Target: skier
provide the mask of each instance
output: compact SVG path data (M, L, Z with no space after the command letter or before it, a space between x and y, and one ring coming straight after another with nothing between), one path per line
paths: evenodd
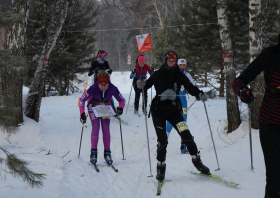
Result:
M99 135L100 123L102 128L103 135L104 151L104 158L107 163L112 164L113 161L111 157L110 144L110 116L96 117L95 112L94 114L93 108L102 105L111 106L111 99L113 95L119 103L119 107L117 107L116 114L120 116L123 112L123 109L125 104L125 100L118 90L118 88L113 85L110 81L110 75L106 72L99 73L97 78L97 82L93 85L84 93L80 99L79 108L80 106L80 120L82 123L86 123L86 115L84 111L85 103L88 100L88 113L90 117L92 123L91 146L90 162L95 163L97 162L97 147Z
M89 69L88 76L92 76L94 72L95 74L94 78L94 82L95 84L97 80L97 76L99 72L105 71L107 70L110 75L112 72L112 70L110 69L108 61L106 61L107 57L107 52L103 50L99 50L95 59L91 64L90 71Z
M150 88L154 85L156 91L156 95L152 101L151 110L153 122L157 136L158 145L157 146L157 175L156 177L159 182L163 181L165 177L166 163L165 164L166 156L166 150L168 142L166 131L166 121L169 121L179 134L186 145L192 158L192 161L195 167L204 174L209 175L211 171L202 162L195 142L181 113L182 110L180 98L178 96L180 88L183 85L190 94L203 101L207 101L207 95L193 85L188 78L188 77L181 72L177 64L177 54L173 51L168 51L164 57L165 63L146 81L138 81L137 85L139 89L144 89L145 90Z
M232 86L233 90L240 98L242 102L249 104L254 100L251 89L247 85L252 81L263 71L266 85L264 97L260 109L259 120L259 134L265 162L266 170L266 180L267 182L265 192L265 198L280 198L280 184L279 180L280 176L280 171L279 167L280 161L280 33L278 39L278 44L274 46L264 49L250 65L242 72L240 76L233 81Z
M95 59L96 60L92 62L91 65L88 75L88 76L92 76L94 72L95 76L94 77L94 83L92 84L96 83L97 79L97 76L99 72L105 71L109 73L111 76L112 72L112 69L110 69L108 61L106 61L107 57L107 52L103 50L99 50ZM113 110L116 112L116 108L115 107L113 98L111 98L111 102ZM116 114L115 118L117 116Z
M185 121L186 123L187 121L187 103L186 94L188 94L188 93L184 87L185 86L182 86L179 92L180 99L182 104L182 114ZM189 73L185 71L187 63L188 62L184 59L179 59L177 63L180 69L180 71L184 73L188 78L193 85L197 87L194 80ZM181 141L181 145L180 149L182 154L187 154L189 153L186 147L186 145L182 139ZM173 128L171 124L167 121L166 130L167 136L168 138L172 129Z
M135 92L134 111L135 114L138 114L139 104L140 95L142 92L142 90L137 88L137 82L140 78L145 79L148 71L151 76L154 72L154 68L153 67L151 68L146 64L145 63L145 57L142 55L141 55L135 60L136 64L130 76L130 79L133 79L133 87ZM144 100L146 108L147 106L147 90L144 90ZM144 114L144 107L142 107L142 110Z

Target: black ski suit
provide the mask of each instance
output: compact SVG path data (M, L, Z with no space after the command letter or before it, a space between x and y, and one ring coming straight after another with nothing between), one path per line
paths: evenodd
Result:
M245 87L259 75L264 70L264 74L266 86L265 93L260 110L259 119L259 126L260 140L264 156L266 169L266 180L267 182L266 187L265 198L280 198L280 184L279 180L280 176L280 170L279 166L280 162L280 42L277 46L273 46L265 49L258 56L242 73L239 77L234 80L232 84L233 89L238 96L242 88Z
M166 121L169 121L172 125L177 131L186 145L189 151L190 155L198 155L198 150L195 142L182 115L182 110L180 98L177 96L174 101L168 100L161 101L159 95L168 89L173 89L179 96L179 91L182 85L184 85L185 89L192 95L198 98L200 93L204 93L193 85L186 76L179 69L178 65L176 63L171 70L166 63L161 66L161 68L154 73L146 82L144 89L149 89L154 85L156 91L156 95L152 102L151 106L151 110L153 122L157 136L158 145L157 146L157 160L161 162L165 161L166 157L166 150L168 142L166 131Z
M97 75L98 73L102 71L104 71L108 69L110 69L108 61L105 61L104 64L99 64L97 60L96 60L92 62L91 65L90 69L88 73L88 76L92 76L95 70L98 69L97 72L97 74L96 73L94 79L94 83L97 82Z

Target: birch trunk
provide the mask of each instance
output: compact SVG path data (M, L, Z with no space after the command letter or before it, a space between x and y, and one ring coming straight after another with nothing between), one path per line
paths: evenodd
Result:
M152 0L152 2L155 8L155 10L158 16L159 24L161 29L163 29L162 15L159 9L158 4L159 4L158 0Z
M44 91L43 87L43 83L45 79L49 56L56 44L56 40L60 33L66 17L67 15L69 0L57 0L55 5L55 9L52 15L51 21L49 27L48 25L47 31L46 42L42 48L40 57L37 66L37 68L31 83L26 103L25 115L28 117L33 119L38 122L39 120L39 116L42 97Z
M268 6L269 0L249 0L249 10L250 8L249 15L249 42L250 64L254 60L259 53L261 53L262 49L269 46L269 41L267 33L268 31ZM257 97L251 105L251 126L255 129L259 129L258 116L259 118L260 108L263 98L265 90L265 85L264 76L262 72L250 85L250 86L253 91L253 94Z
M19 66L18 70L14 69L4 68L3 71L2 85L3 95L3 99L11 102L14 108L15 106L20 111L13 112L12 117L14 118L13 125L18 127L18 124L23 122L22 105L22 98L23 80L23 76L21 67ZM7 29L7 37L6 41L9 49L13 52L14 55L20 57L24 56L24 50L27 24L29 16L29 8L30 0L13 0L11 5L11 9L23 15L23 20L19 23L17 23Z
M216 3L217 11L218 23L220 26L219 30L220 34L221 44L224 60L224 62L223 62L226 72L226 95L227 111L228 129L227 133L229 133L237 129L241 123L240 114L238 106L238 102L236 94L233 91L231 85L236 76L236 74L233 63L233 58L232 43L231 41L229 25L227 13L227 0L217 0L217 5Z

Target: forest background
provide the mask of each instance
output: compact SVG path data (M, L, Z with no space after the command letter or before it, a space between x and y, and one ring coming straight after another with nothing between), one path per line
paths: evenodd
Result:
M97 51L101 49L108 51L108 61L113 71L130 71L134 65L134 61L139 55L136 44L135 36L147 33L151 35L153 49L144 53L148 65L158 68L162 65L165 52L172 49L178 53L179 57L187 59L187 70L197 82L206 87L209 86L213 88L208 94L210 98L218 96L227 100L227 129L228 133L237 129L241 122L240 115L240 102L231 89L232 80L266 47L277 44L280 31L280 0L194 0L190 1L184 0L59 0L1 0L0 5L1 46L0 61L0 125L3 132L9 134L14 134L23 121L23 113L38 122L42 97L54 95L62 96L71 94L78 90L74 82L82 82L78 75L87 72L91 62L95 59ZM24 177L28 181L35 185L40 185L37 179L41 179L44 175L37 174L27 169L26 164L0 146L8 158L0 158L0 163L5 163L14 174ZM252 104L252 127L258 129L257 119L265 85L262 73L251 85L255 92L257 98ZM22 89L24 85L30 88L26 99L22 99ZM132 56L132 65L127 64L127 55ZM12 164L22 164L22 169L17 169Z

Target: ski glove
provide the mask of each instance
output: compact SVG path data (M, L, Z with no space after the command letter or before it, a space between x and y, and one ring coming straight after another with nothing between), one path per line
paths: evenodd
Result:
M118 116L123 114L123 108L121 107L117 107L116 113Z
M137 68L134 68L133 72L136 73L137 72Z
M203 102L207 101L208 97L207 98L207 94L202 92L202 93L199 94L199 99Z
M112 72L112 69L108 69L107 71L111 76Z
M240 96L241 101L247 104L251 103L255 98L252 94L252 91L247 87L245 87L241 89L240 92L239 96Z
M145 83L145 81L140 79L137 81L137 85L138 89L144 89Z
M94 71L95 74L99 73L98 72L98 68L95 68Z
M151 69L153 72L155 68L152 66Z
M85 113L83 112L80 117L80 120L82 124L86 123L86 118L87 120Z

